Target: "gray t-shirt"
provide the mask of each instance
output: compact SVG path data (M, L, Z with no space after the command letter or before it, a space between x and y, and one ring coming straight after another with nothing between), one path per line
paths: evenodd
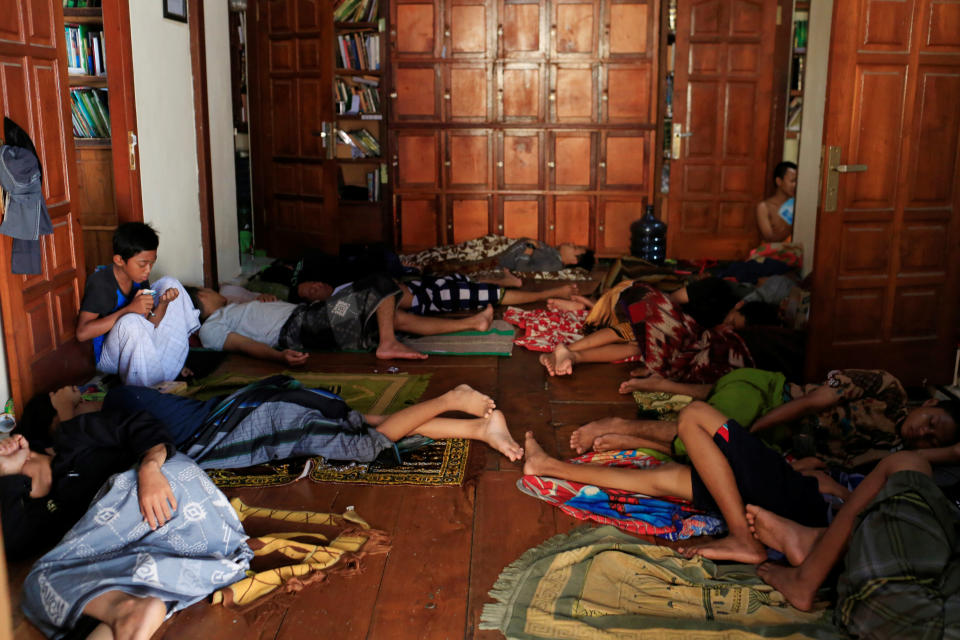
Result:
M250 301L252 302L228 304L215 312L202 324L199 334L201 342L206 349L222 350L229 333L236 333L276 348L282 327L298 305L285 302L268 302Z

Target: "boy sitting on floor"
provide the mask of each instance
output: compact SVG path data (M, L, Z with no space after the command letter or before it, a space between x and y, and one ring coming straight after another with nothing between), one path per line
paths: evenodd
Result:
M189 349L188 337L200 326L197 315L180 283L175 278L165 277L154 283L152 291L148 280L151 270L157 259L158 236L148 224L136 222L119 225L113 236L113 261L111 265L101 266L88 278L76 326L76 336L79 341L93 340L96 368L103 373L118 373L125 383L146 386L173 379L182 373Z

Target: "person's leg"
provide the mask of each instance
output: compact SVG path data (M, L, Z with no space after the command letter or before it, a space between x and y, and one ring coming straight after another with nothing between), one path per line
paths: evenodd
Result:
M539 358L540 363L544 365L550 375L568 375L572 373L574 364L582 362L611 362L631 357L640 353L639 346L634 343L626 342L611 328L604 328L568 345L559 345L553 352L542 354Z
M487 331L492 323L493 317L493 307L489 305L478 313L467 317L455 318L449 318L433 316L423 316L399 310L394 313L394 329L419 335L433 335L449 333L460 331Z
M636 391L653 392L662 392L683 395L688 395L696 399L705 401L708 397L713 386L709 384L695 384L678 382L666 379L656 373L642 378L634 377L621 383L619 387L619 393L626 394Z
M639 493L657 497L671 496L689 500L693 499L690 468L684 465L673 463L666 463L650 469L636 469L609 467L565 462L549 456L539 445L534 438L532 432L527 431L524 444L525 460L523 471L525 475L538 475L570 480L587 484Z
M412 433L434 418L446 412L455 411L465 412L478 417L489 417L495 408L495 402L488 396L466 385L462 384L439 396L402 409L386 417L376 416L365 416L368 423L375 426L377 430L391 440L396 441Z
M184 287L177 279L165 276L152 285L160 295L170 289L175 289L178 293L177 298L168 304L163 317L156 328L154 340L156 346L159 366L163 369L164 380L171 380L182 374L189 350L189 336L200 328L198 312L194 308Z
M376 316L378 328L378 345L376 351L376 357L380 359L391 359L395 358L406 359L426 359L428 354L422 354L402 343L395 336L396 315L404 313L395 310L393 298L387 298L380 303L376 310Z
M516 461L523 457L523 450L510 434L503 412L494 409L489 415L473 419L465 419L434 417L409 432L437 440L452 438L461 438L482 441L501 453L511 461Z
M165 619L166 607L161 599L154 597L141 598L118 590L112 590L104 593L92 599L84 609L84 613L106 624L112 633L113 640L149 640Z
M513 289L505 290L499 302L500 305L505 306L516 305L545 300L549 298L569 298L574 294L576 294L578 289L576 284L568 284L540 291L524 291Z
M765 548L752 535L745 516L745 507L738 488L736 478L728 460L714 440L714 436L727 422L727 417L709 405L699 401L691 404L680 413L677 432L686 447L689 458L727 523L729 534L725 538L680 549L688 557L699 555L716 560L730 560L749 563L760 563L766 558Z
M642 440L649 443L636 448L652 448L665 453L670 453L670 445L677 434L677 423L673 421L639 420L609 417L587 423L577 429L570 436L570 447L581 454L591 449L599 450L612 450L605 447L601 448L597 447L597 439L608 436L618 436ZM612 445L614 440L607 440Z
M914 452L902 451L887 457L858 485L832 522L819 536L788 520L771 518L764 512L751 507L757 539L772 547L781 546L788 547L790 538L800 538L788 559L792 563L800 562L798 567L788 567L766 562L756 569L759 577L783 594L798 609L807 610L811 608L817 591L829 573L846 551L857 517L871 502L882 489L892 474L901 471L915 471L931 476L931 464ZM809 546L809 552L803 555L803 546Z
M131 313L123 316L116 322L104 341L98 368L105 373L118 373L125 384L137 386L152 386L167 379L161 366L154 341L155 327L143 316Z

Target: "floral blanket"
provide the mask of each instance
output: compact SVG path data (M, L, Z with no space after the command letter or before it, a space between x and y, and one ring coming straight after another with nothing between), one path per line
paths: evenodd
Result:
M722 519L696 511L689 502L671 498L660 499L625 491L600 487L546 477L525 475L516 484L522 492L552 504L572 517L611 525L637 535L654 535L675 541L698 535L714 535L726 530ZM584 454L570 461L576 463L644 469L662 464L667 458L661 454L646 449Z
M545 309L525 310L515 307L508 307L502 316L504 320L522 329L523 333L514 339L514 343L531 351L544 352L552 352L557 346L573 342L583 337L584 321L587 315L587 310L573 311L553 311Z

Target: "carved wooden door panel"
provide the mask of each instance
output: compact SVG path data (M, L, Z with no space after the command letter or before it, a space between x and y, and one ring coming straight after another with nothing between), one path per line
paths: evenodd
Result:
M324 135L324 122L333 122L333 24L330 3L319 0L259 0L251 16L250 24L252 109L253 139L255 213L257 240L273 256L290 256L308 247L336 252L341 241L337 221L337 165L327 157Z
M949 381L953 370L960 291L960 39L960 3L912 0L896 3L862 0L834 9L824 144L827 151L817 229L807 374L817 377L833 367L876 367L890 370L906 384Z
M0 293L7 364L12 394L19 411L33 393L76 382L93 371L92 350L89 343L81 345L73 337L79 307L84 270L81 231L71 197L75 189L75 170L67 79L62 4L59 0L36 0L26 3L16 0L0 0L0 116L8 116L26 130L37 148L43 173L43 191L53 226L53 234L42 237L42 273L37 275L16 275L11 273L11 239L0 235Z
M743 258L760 241L754 214L756 203L763 199L767 176L766 158L773 73L772 61L776 26L776 3L760 0L678 0L674 102L674 129L682 125L680 155L671 161L667 254L675 258Z

